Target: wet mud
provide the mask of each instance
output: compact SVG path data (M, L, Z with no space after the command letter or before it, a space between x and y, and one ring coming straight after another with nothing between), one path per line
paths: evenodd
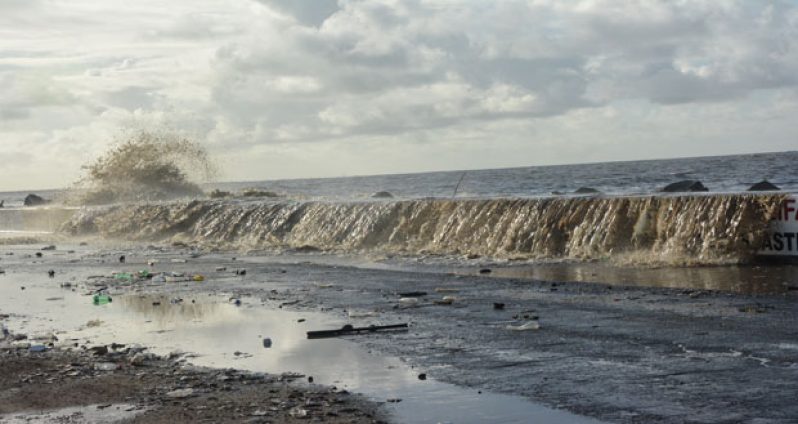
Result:
M363 394L383 403L394 422L526 422L536 413L540 422L616 422L620 423L745 422L793 423L798 413L793 394L798 393L798 292L790 289L775 293L742 293L691 288L653 288L501 276L501 271L469 275L400 269L380 269L305 262L301 254L294 259L201 252L173 248L59 249L36 259L33 247L2 258L5 275L0 277L3 297L0 312L12 314L5 320L13 331L41 332L57 328L58 337L83 343L143 343L159 353L179 348L199 355L188 360L199 365L279 373L291 370L314 376L317 382ZM409 322L408 332L367 334L323 341L307 341L302 336L308 330ZM113 270L201 273L204 281L109 281ZM112 304L93 306L87 293L105 283L114 299ZM126 254L126 264L117 263L120 254ZM87 323L94 319L102 322L94 328ZM57 274L51 280L46 273L50 268Z

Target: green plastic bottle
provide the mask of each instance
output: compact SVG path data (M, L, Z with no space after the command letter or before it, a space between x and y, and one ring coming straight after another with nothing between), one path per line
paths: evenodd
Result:
M96 305L102 305L107 304L112 302L112 297L106 294L98 294L100 293L93 295L93 303Z

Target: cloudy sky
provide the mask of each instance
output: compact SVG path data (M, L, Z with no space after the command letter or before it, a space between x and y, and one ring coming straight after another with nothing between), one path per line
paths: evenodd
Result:
M220 161L224 181L407 172L791 150L798 148L798 3L794 1L722 0L560 0L405 0L173 0L0 0L0 190L59 187L78 177L81 165L108 147L121 127L166 126L200 139Z

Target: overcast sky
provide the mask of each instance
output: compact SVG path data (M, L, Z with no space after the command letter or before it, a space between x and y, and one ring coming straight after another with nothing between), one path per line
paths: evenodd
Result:
M407 172L791 150L798 149L798 4L794 1L721 0L687 1L409 0L405 1L309 0L0 0L0 190L63 187L79 175L81 165L104 150L123 126L168 126L202 140L220 162L223 181Z

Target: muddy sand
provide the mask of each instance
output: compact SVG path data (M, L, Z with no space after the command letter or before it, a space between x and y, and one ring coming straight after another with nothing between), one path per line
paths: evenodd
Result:
M39 354L17 347L4 351L0 411L4 414L71 406L138 411L140 415L119 418L143 422L212 420L283 422L293 419L332 422L529 422L532 416L540 422L703 423L798 423L798 292L795 281L783 281L781 292L745 294L711 290L658 288L492 277L499 272L458 275L419 269L384 269L320 263L311 256L200 252L178 247L61 247L43 252L40 246L16 246L3 249L0 312L12 333L27 333L36 345L54 335L53 349ZM130 366L131 354L119 352L117 371L94 370L101 359L82 349L114 343L138 344L159 355L182 349L173 360L153 356L145 366ZM367 334L317 342L305 340L305 331L408 322L409 331ZM91 305L91 293L105 287L114 300L107 305ZM292 370L307 375L292 384L281 380L279 375ZM156 278L128 278L119 271L153 273ZM170 398L168 394L187 387L193 390L187 398ZM342 389L365 395L371 402L340 393ZM324 386L306 386L309 375ZM290 416L302 407L309 417Z

